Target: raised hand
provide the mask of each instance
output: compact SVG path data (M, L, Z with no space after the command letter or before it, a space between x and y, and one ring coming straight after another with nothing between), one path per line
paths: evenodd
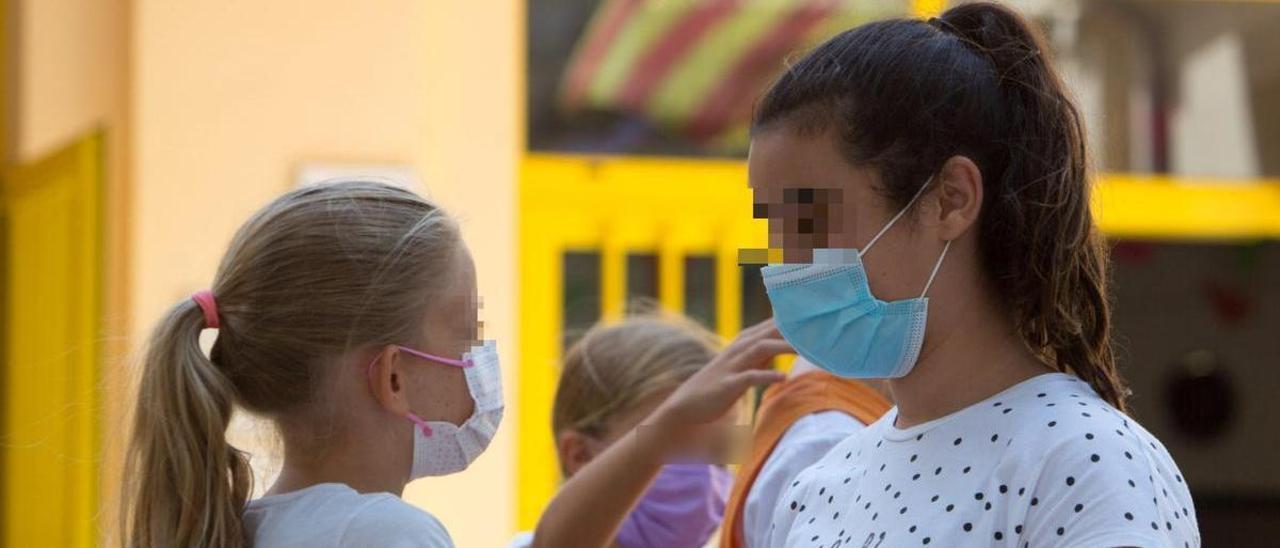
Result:
M635 430L613 444L566 482L544 512L535 532L533 547L588 547L592 548L612 546L618 529L663 464L675 457L697 451L689 441L698 437L699 430L724 416L750 387L784 380L785 374L770 369L772 357L792 350L782 338L771 319L746 329L706 366L686 381Z
M793 351L782 337L772 319L768 319L745 330L707 365L683 383L651 416L647 426L659 426L664 430L693 428L716 421L725 415L749 388L785 380L785 374L771 369L771 359L780 354Z

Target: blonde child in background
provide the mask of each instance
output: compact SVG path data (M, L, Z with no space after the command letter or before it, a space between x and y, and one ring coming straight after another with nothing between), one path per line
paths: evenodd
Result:
M727 547L744 546L743 531L767 527L767 516L760 515L772 507L771 486L790 484L797 473L850 433L852 424L870 424L890 406L871 386L822 372L800 358L786 381L769 387L755 416L749 448L742 447L730 426L741 416L742 393L753 385L782 380L783 374L769 370L773 356L790 351L771 319L745 330L717 355L715 337L688 321L640 317L609 327L596 327L568 351L556 398L553 424L560 461L567 480L542 515L535 536L525 533L510 548L580 546L661 547L697 547L717 544ZM743 462L732 478L720 467L670 464L691 453L718 462ZM788 443L788 451L773 451L778 443ZM805 417L810 419L797 429L792 427Z
M610 446L645 428L639 423L661 405L677 387L711 362L721 345L716 337L693 322L677 317L646 315L629 317L618 324L595 326L567 351L555 398L552 425L560 467L569 480ZM695 445L704 458L675 459L664 464L635 506L626 515L611 544L624 548L664 547L702 547L712 540L721 523L733 476L720 464L726 456L728 433L736 413L729 412L705 429ZM526 532L513 541L512 546L565 545L551 538L534 540L533 535ZM595 518L589 514L578 517L587 522ZM607 496L607 490L591 496Z

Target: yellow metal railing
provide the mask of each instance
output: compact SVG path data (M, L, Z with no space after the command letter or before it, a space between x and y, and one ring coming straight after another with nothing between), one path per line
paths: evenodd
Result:
M1190 240L1240 240L1280 238L1280 180L1234 180L1183 178L1121 174L1101 175L1094 196L1094 205L1098 224L1104 232L1113 237L1128 238Z
M518 422L518 526L524 530L533 527L542 508L558 486L559 476L550 428L550 412L558 370L564 318L563 254L584 249L600 253L601 318L607 321L621 317L626 303L626 255L634 251L658 256L658 300L665 309L684 309L684 256L715 256L716 331L727 337L737 333L741 320L741 278L736 251L742 247L763 247L766 243L766 225L750 218L751 194L745 183L745 168L742 162L627 158L597 159L533 154L524 160L520 190L520 266L521 270L519 407Z

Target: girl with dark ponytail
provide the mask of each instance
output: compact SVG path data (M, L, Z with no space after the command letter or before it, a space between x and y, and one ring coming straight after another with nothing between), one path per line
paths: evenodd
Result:
M962 4L931 20L898 19L871 23L840 34L788 66L757 106L747 170L758 216L769 217L771 247L781 248L783 261L761 270L777 324L750 332L768 338L774 329L800 356L787 381L768 389L756 420L754 451L729 502L721 546L886 547L890 546L1187 547L1201 544L1186 480L1160 443L1125 412L1126 391L1111 348L1106 249L1092 216L1085 128L1041 36L1022 16L995 3ZM660 443L633 444L610 458L625 472L608 477L595 460L581 471L617 501L633 501L662 460ZM852 379L883 379L895 405L876 420L855 419L875 394L854 395ZM693 377L662 405L666 410L692 407L711 380ZM694 430L659 410L647 422L666 439L681 439ZM598 536L577 539L606 538L613 516L596 513ZM592 484L570 481L561 494Z
M777 494L755 485L750 498L776 500L770 512L744 516L745 544L756 546L950 546L1007 543L1018 546L1199 546L1199 536L1187 485L1164 447L1124 412L1127 391L1111 350L1106 247L1092 216L1085 127L1041 36L1020 14L995 3L969 3L927 21L899 19L869 24L834 37L788 68L758 105L749 164L750 183L787 264L765 267L763 276L781 333L811 367L847 378L886 378L896 407L804 467L781 457L775 466L804 468ZM773 453L786 453L786 436Z

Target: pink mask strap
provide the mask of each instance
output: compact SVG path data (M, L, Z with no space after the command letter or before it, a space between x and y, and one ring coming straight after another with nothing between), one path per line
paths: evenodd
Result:
M442 357L426 353L402 346L396 346L401 350L411 355L431 361L462 368L469 368L474 364L469 360L456 360Z
M428 360L452 366L463 368L470 368L474 364L469 360L455 360L434 355L409 348L404 346L396 345L397 348L411 355ZM377 353L371 360L367 367L367 377L371 388L373 385L373 367L381 353ZM424 428L424 433L430 435L429 428L427 428L425 422L418 423Z
M417 425L425 436L429 437L433 435L433 432L428 423L416 415L410 412L406 417Z

